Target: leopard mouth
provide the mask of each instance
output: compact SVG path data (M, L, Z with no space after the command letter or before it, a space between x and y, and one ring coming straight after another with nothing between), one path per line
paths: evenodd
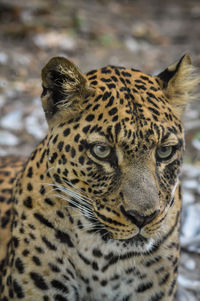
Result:
M151 238L147 238L141 235L142 234L138 234L130 238L126 239L124 239L120 240L123 246L123 247L128 248L132 248L130 249L136 252L145 253L151 251L154 246L155 241Z
M124 239L124 241L128 242L132 242L133 241L135 243L147 243L148 241L149 240L140 234L137 234L137 235L128 239Z
M122 241L127 244L133 244L137 246L142 246L148 243L148 239L143 236L142 235L138 233L138 234L130 238L124 239L120 239L120 241Z

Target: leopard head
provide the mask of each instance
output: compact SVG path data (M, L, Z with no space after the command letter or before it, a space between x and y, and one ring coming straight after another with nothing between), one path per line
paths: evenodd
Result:
M191 98L198 81L194 74L194 69L189 55L185 55L179 61L172 65L156 76L147 75L137 70L120 67L110 66L91 71L84 76L73 63L62 57L56 57L50 60L42 71L43 92L42 97L43 106L49 126L48 143L48 162L47 167L53 182L66 198L67 202L94 224L98 224L113 240L136 242L148 250L149 242L156 241L162 232L167 230L172 223L174 223L181 205L180 194L178 182L184 146L184 132L181 120L187 101Z

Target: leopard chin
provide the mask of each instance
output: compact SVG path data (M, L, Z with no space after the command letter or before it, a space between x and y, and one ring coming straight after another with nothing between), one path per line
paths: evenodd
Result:
M155 244L155 242L153 238L146 238L140 234L136 234L138 235L132 237L132 238L120 240L123 244L124 247L129 247L133 249L133 251L138 251L144 253L148 252L152 250Z
M147 253L151 251L156 245L156 241L154 238L150 237L147 238L140 234L139 230L131 233L128 233L127 238L125 237L125 233L118 233L118 235L116 235L116 233L110 235L110 239L117 242L117 246L120 247L126 248L128 250L132 252L141 253Z

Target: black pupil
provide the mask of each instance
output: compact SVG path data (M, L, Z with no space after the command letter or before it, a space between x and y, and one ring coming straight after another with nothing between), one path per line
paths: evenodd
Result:
M106 151L106 147L104 146L100 145L99 144L98 149L100 152L105 152Z
M167 151L167 147L163 146L164 147L160 147L160 151L162 152L166 152Z

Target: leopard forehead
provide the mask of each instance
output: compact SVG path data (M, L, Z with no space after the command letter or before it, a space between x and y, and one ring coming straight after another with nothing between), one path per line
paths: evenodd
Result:
M91 71L86 74L87 81L95 93L84 99L81 112L80 110L75 118L69 118L65 122L60 123L60 127L69 126L74 133L79 132L79 135L87 137L88 141L92 141L99 140L116 144L120 142L120 136L130 144L137 144L136 140L141 140L145 137L154 136L154 144L159 144L166 136L175 137L179 132L182 133L182 126L180 120L173 111L172 107L160 86L158 79L134 69L129 69L121 67L109 66Z
M89 98L89 105L86 106L86 111L90 110L97 113L99 108L106 116L108 122L117 122L119 117L124 118L124 122L134 119L134 116L139 116L140 119L146 119L150 118L153 120L158 121L159 115L165 112L171 113L171 109L166 98L161 89L158 80L152 77L134 69L128 69L121 67L109 66L88 72L86 76L90 84L95 90L95 97ZM98 116L99 120L104 119L103 116Z

